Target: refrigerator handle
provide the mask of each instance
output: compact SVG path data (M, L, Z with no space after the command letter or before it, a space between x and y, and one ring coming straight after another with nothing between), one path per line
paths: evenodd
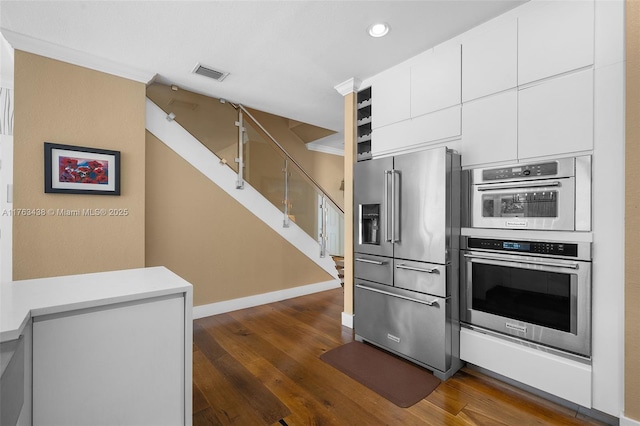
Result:
M393 238L392 243L398 242L401 240L400 217L401 202L400 197L401 175L400 171L393 169L392 172L392 196L393 200L392 209L392 234Z
M385 241L392 243L394 242L393 229L393 201L394 197L393 178L393 174L394 170L385 170L384 199L385 206L384 235ZM391 194L389 191L389 186L391 182Z

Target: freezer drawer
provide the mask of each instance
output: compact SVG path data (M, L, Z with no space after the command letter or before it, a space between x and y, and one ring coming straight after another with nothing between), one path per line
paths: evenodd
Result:
M359 253L355 253L354 260L354 277L388 285L393 285L393 259L379 256L367 255Z
M451 367L451 324L447 320L451 302L447 299L397 289L356 280L355 293L355 312L354 325L356 334L365 340L415 361L431 369L446 372Z
M394 261L394 286L400 288L442 297L446 297L450 295L450 291L447 287L447 278L448 266L444 265L396 259Z

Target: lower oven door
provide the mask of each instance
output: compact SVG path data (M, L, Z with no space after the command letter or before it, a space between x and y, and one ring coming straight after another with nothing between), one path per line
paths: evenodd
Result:
M461 281L462 285L461 304L461 320L472 325L588 357L591 355L591 266L589 262L530 256L512 255L471 251L462 251Z

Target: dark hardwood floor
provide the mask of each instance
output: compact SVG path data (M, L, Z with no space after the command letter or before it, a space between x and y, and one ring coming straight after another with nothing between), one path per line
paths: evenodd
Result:
M200 319L194 321L193 384L193 425L200 425L494 425L571 425L600 424L591 419L578 416L574 411L539 398L468 368L464 368L420 402L409 408L400 408L319 359L322 353L353 340L353 330L341 326L343 289L336 289L308 296Z

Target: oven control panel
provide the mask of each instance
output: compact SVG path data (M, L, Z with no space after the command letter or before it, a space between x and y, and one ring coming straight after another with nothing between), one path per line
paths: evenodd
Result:
M515 252L535 254L554 255L572 257L578 257L578 244L572 243L534 241L475 238L471 237L467 239L467 247L471 249L480 249L507 252Z
M558 163L554 161L553 162L541 163L491 169L486 169L482 171L482 177L483 181L500 180L518 178L528 178L548 176L555 176L558 172Z

